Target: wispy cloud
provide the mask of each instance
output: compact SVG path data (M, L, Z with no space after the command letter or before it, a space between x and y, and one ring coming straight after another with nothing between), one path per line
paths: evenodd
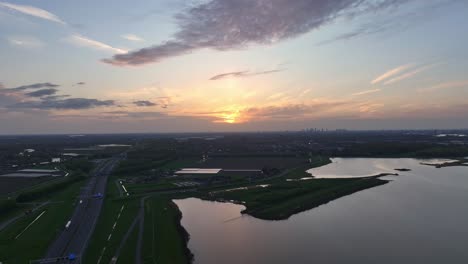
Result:
M21 13L58 23L64 25L68 24L56 15L49 12L43 9L39 8L33 6L25 5L14 4L6 2L0 2L0 7L7 8ZM105 43L77 34L72 34L67 40L72 43L76 45L88 47L95 49L101 50L105 50L113 53L122 54L129 52L123 49L114 47ZM8 38L10 44L18 46L27 47L35 47L42 46L42 42L35 39L30 39ZM142 39L137 36L130 34L121 36L129 40L136 41L141 41Z
M47 88L49 89L44 89L38 90L24 94L27 96L34 97L39 97L50 96L55 95L58 91L57 89L53 88Z
M76 110L93 108L97 107L114 106L115 102L112 100L104 100L81 98L70 98L68 99L50 100L30 101L22 102L9 106L9 108L26 109L33 109L50 110L54 109L65 110Z
M435 0L422 2L421 5L417 5L413 8L409 8L403 13L389 18L386 16L382 16L372 17L371 22L367 22L359 25L350 31L341 34L329 39L317 43L317 45L322 45L344 40L350 40L364 36L368 36L382 33L401 32L416 24L428 22L430 18L439 16L441 12L439 10L452 4L459 3L462 1L454 0Z
M38 39L33 37L27 36L11 36L6 38L11 45L25 48L38 48L44 46L44 43Z
M381 91L381 89L369 89L371 90L367 90L359 92L353 93L352 96L359 96L375 93Z
M66 40L76 45L83 46L99 50L101 50L122 54L127 52L126 50L110 46L110 45L79 35L76 34L71 36Z
M51 88L53 88L61 86L53 83L47 82L45 83L35 83L33 84L20 86L12 88L5 88L11 91L21 91L31 89Z
M43 97L40 99L47 100L57 100L65 98L70 97L70 95L66 95L67 94L63 95L52 95Z
M58 94L59 90L55 88L60 86L49 82L45 83L38 83L10 88L5 88L0 82L0 109L2 108L8 110L18 111L39 110L72 110L89 109L99 107L107 107L116 106L115 100L106 100L83 98L67 98L71 96Z
M415 66L415 64L407 64L399 66L388 71L372 80L371 84L379 84L387 85L402 81L410 78L418 74L433 68L441 64L439 63L434 63L430 64Z
M275 93L267 97L267 100L275 100L285 96L285 93L281 92L277 92L279 93Z
M418 74L428 70L438 65L439 64L429 64L431 65L427 65L419 67L411 71L401 75L395 77L385 81L383 84L386 85L392 84L398 82L412 77Z
M260 0L210 0L189 8L183 13L176 16L179 29L172 38L162 43L125 54L118 54L109 59L102 60L110 64L119 66L136 65L159 62L164 59L189 53L199 49L208 48L222 51L238 49L254 44L266 45L293 38L317 29L333 21L339 17L354 17L366 13L379 11L405 3L410 0L385 0L373 1L351 0L317 0L313 1L307 0L272 0L268 1Z
M275 73L283 71L282 69L277 69L273 70L261 71L252 72L247 70L245 71L230 72L216 75L210 78L209 80L218 80L226 78L235 78L250 77L259 75L263 75Z
M141 100L137 101L134 101L133 104L140 107L145 107L156 106L157 104L147 100Z
M291 120L312 118L337 112L344 107L349 107L350 103L343 101L326 101L316 100L318 101L309 102L305 104L288 104L280 106L270 105L272 106L256 107L247 108L240 111L239 115L244 121L279 120Z
M61 19L57 16L43 9L27 5L22 5L5 2L0 2L0 7L8 8L9 9L25 14L39 18L62 24L65 25L66 23Z
M439 90L443 89L456 88L468 87L468 80L464 80L466 81L458 81L446 82L442 83L426 88L421 89L419 90L420 92L431 91Z
M359 112L363 114L373 114L380 110L381 108L385 106L384 104L380 103L363 103L358 106L358 108Z
M140 42L144 41L144 39L136 35L132 34L125 34L121 36L123 38L127 40L136 42Z
M375 79L371 81L371 84L376 84L388 79L408 69L414 65L412 64L405 64L392 69L375 78Z

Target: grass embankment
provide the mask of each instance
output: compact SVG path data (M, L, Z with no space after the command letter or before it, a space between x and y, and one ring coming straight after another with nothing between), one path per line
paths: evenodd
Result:
M41 185L46 185L58 179L55 177L38 177L34 178L24 177L0 177L0 197L16 197L20 193L27 190Z
M9 212L14 210L18 207L15 201L13 200L0 200L0 215L3 215L9 213Z
M133 196L122 198L120 198L118 188L114 183L117 177L113 176L108 178L108 183L104 203L95 229L92 235L88 246L84 255L83 263L97 263L100 257L101 259L100 263L110 263L111 259L115 256L117 250L127 231L137 214L139 209L139 199ZM118 260L127 258L127 253L132 253L132 251L122 251ZM133 254L135 250L135 243L133 246ZM108 239L110 234L112 234L109 240ZM133 263L134 257L131 262L127 263ZM114 228L112 227L116 224Z
M15 203L15 207L1 213L0 216L0 222L2 223L16 217L24 215L24 213L30 210L34 207L34 204L29 204L31 203L25 204L21 204Z
M145 204L145 213L143 249L142 255L143 259L143 263L161 263L182 264L191 263L192 255L187 247L189 235L181 225L180 222L182 215L178 208L168 197L156 196L147 200Z
M71 185L55 193L49 204L37 211L20 219L0 232L0 261L4 263L27 263L32 259L37 259L43 257L49 245L64 226L68 220L76 204L82 182L76 182ZM42 215L37 221L30 225L41 213Z
M120 254L120 256L117 261L117 264L125 264L134 263L135 261L136 251L136 247L138 239L138 233L139 229L135 227L125 243Z
M154 192L155 191L162 191L166 190L177 189L178 186L164 179L161 180L155 183L147 183L129 184L125 184L125 186L129 192L133 194L144 193L150 191Z
M139 206L139 199L134 198L122 199L114 199L110 198L105 200L102 210L95 229L90 241L89 245L86 251L83 263L97 263L100 257L101 259L100 263L110 263L111 259L115 256L118 248L125 235L138 212ZM135 243L133 246L133 250L135 250ZM126 257L123 254L119 257Z
M281 220L289 218L292 215L318 206L341 197L369 188L387 183L388 181L372 177L367 178L353 179L320 179L274 183L265 188L252 188L245 190L241 190L211 193L206 195L202 195L201 198L212 200L232 200L243 203L247 208L242 212L258 218L268 220Z
M328 164L332 162L328 157L319 156L315 156L310 158L310 162L306 164L297 167L288 172L283 178L292 179L298 179L306 177L311 177L311 175L306 171L312 168L320 167Z
M19 194L16 199L17 202L28 202L43 198L50 197L56 192L60 191L68 186L80 181L81 181L87 178L82 174L76 174L58 180L46 185L42 185L34 188L32 188Z
M191 255L186 245L188 239L188 235L180 224L181 214L176 206L170 199L160 196L146 199L144 213L144 225L142 245L142 259L143 263L162 263L185 264L190 262ZM84 263L97 263L100 258L100 263L110 263L121 243L124 243L123 247L117 260L117 263L133 263L135 259L138 241L139 221L126 241L122 241L133 221L138 215L140 200L143 196L130 196L130 198L120 199L110 196L105 202L104 206L84 258ZM121 216L118 217L121 209L122 211ZM114 222L116 225L113 230Z

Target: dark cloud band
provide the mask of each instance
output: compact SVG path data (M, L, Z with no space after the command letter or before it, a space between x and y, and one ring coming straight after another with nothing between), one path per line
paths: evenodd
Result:
M24 94L27 96L34 97L39 97L50 96L55 95L58 91L57 89L53 88L47 88L49 89L44 89L38 90Z
M115 102L112 100L100 100L96 99L76 98L68 98L70 99L52 100L31 101L25 102L21 102L10 106L10 108L25 109L35 109L50 110L54 109L69 110L90 109L91 108L109 106L114 106Z
M32 89L52 88L53 88L61 86L56 84L55 84L47 82L45 83L38 83L27 85L17 87L13 88L8 88L8 90L15 91L20 91Z
M136 101L132 103L135 105L141 107L143 107L156 106L157 104L150 101L144 100L139 100L141 101Z

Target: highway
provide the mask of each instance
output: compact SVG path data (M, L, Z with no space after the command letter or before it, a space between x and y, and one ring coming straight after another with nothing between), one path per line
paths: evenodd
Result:
M44 259L35 261L32 263L81 263L81 257L87 246L94 229L104 201L104 197L94 197L94 195L100 193L103 195L105 194L108 177L111 172L119 161L126 155L122 154L100 163L86 184L82 189L80 195L81 202L77 203L76 207L70 219L71 222L68 228L64 228L49 247ZM76 255L76 259L72 260L69 259L70 254Z

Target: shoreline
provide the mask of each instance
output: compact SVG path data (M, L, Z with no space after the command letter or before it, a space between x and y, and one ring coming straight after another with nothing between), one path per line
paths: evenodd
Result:
M181 223L183 215L181 211L177 205L173 200L170 200L170 205L174 210L176 214L176 216L174 220L176 225L177 230L180 236L182 237L184 250L184 254L187 260L187 263L190 264L194 262L194 255L190 250L188 246L188 243L190 239L190 235L187 230L183 227L182 223Z

